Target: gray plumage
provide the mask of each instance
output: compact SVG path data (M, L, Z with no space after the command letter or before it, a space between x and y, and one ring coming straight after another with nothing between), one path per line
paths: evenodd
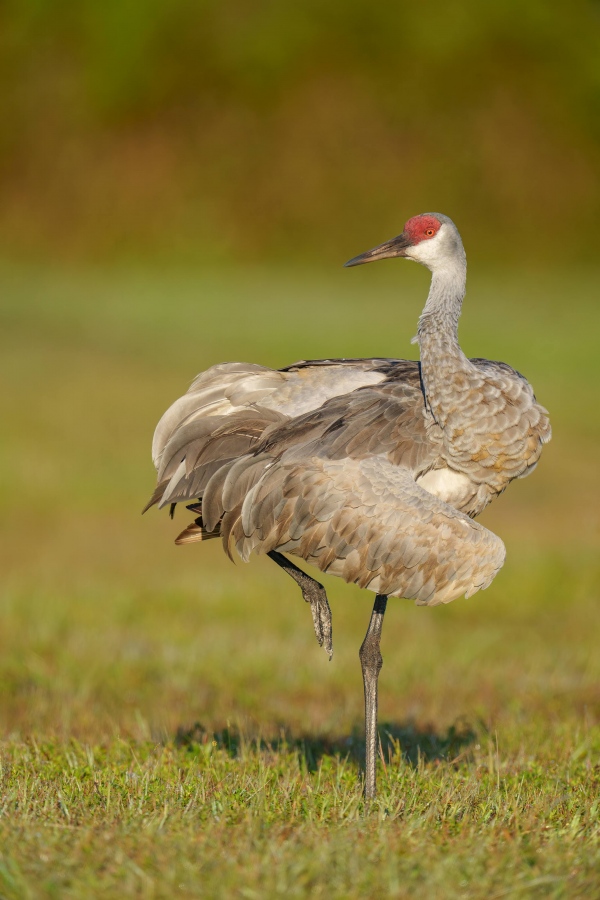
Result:
M425 264L432 272L431 289L417 328L421 362L390 359L337 359L300 362L277 371L254 364L228 363L214 366L197 377L186 394L167 411L156 428L152 450L159 483L149 505L196 501L197 518L177 539L181 543L221 536L226 551L247 560L252 553L288 553L380 595L412 598L419 604L436 605L487 588L504 561L503 541L473 520L515 478L531 473L551 432L547 412L538 404L527 380L505 363L466 358L459 346L457 332L466 279L466 259L459 234L451 220L439 214L424 214L408 221L402 235L347 263L353 265L397 255ZM385 603L374 618L379 636Z
M514 479L530 473L551 433L546 412L536 401L528 382L506 364L463 356L456 334L464 283L464 254L457 253L456 264L434 273L430 295L418 328L421 362L388 359L304 361L278 371L242 362L217 365L197 377L186 394L169 409L157 427L152 448L160 482L152 501L165 504L201 499L203 521L196 525L197 540L222 533L229 553L234 549L246 561L251 553L277 550L299 556L328 572L375 591L435 605L487 586L505 559L502 541L471 520Z

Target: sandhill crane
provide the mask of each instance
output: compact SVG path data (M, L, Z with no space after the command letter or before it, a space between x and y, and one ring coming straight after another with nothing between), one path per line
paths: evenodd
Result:
M446 216L432 212L409 219L400 235L348 261L348 267L395 256L418 261L432 272L429 295L418 325L419 362L384 358L302 361L279 370L239 362L216 365L199 375L186 393L167 410L156 428L152 449L159 483L147 507L193 501L188 507L197 517L175 540L180 544L220 537L230 558L234 549L245 562L253 551L267 554L300 585L304 599L310 603L316 636L332 658L331 614L324 587L285 557L288 553L377 594L360 654L365 696L366 763L364 791L367 799L376 795L377 691L381 666L380 637L388 597L412 598L420 605L438 605L487 587L505 561L503 541L473 520L513 479L530 474L551 434L547 411L538 404L527 380L505 363L464 356L457 333L466 280L466 257L456 225Z

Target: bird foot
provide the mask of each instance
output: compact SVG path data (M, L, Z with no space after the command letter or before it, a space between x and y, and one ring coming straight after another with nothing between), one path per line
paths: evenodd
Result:
M316 638L320 646L324 647L331 661L333 655L332 636L332 618L331 611L325 589L319 582L315 582L302 588L302 594L305 601L310 604Z

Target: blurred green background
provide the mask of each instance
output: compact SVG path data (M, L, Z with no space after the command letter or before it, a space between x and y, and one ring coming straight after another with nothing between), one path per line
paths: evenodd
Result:
M427 272L400 262L343 271L341 262L399 231L408 216L432 208L452 215L463 234L471 266L461 337L467 354L505 359L527 375L550 410L556 434L533 478L517 484L483 518L508 542L508 566L487 594L435 614L407 612L409 622L432 622L440 641L457 622L465 643L451 641L458 662L470 657L468 620L484 614L491 641L498 641L517 615L542 616L550 583L556 603L548 627L560 636L566 611L586 626L576 656L597 633L598 618L588 618L596 582L600 488L597 472L598 324L596 240L599 192L600 100L599 6L589 2L482 3L433 0L427 4L225 2L181 0L7 0L0 8L0 307L2 563L4 595L5 734L75 734L93 740L114 732L137 735L140 715L152 733L170 734L201 715L216 727L230 714L248 715L269 731L283 703L289 727L348 731L360 720L360 676L354 659L371 598L329 578L331 597L344 598L338 615L337 666L325 670L338 686L351 685L341 718L336 697L311 676L314 638L294 586L262 560L233 568L216 544L176 549L170 542L182 525L154 512L138 518L155 480L148 453L155 422L199 370L226 359L244 359L280 367L296 359L329 356L414 356L410 343L427 290ZM451 702L435 695L446 674L432 663L430 693L418 716L446 727L471 706L461 686ZM173 602L174 658L162 661L166 606ZM263 675L248 694L257 658L247 635L253 628L263 643ZM177 666L190 632L201 651L187 675ZM388 711L402 719L415 698L391 692ZM219 636L206 647L207 623Z
M199 259L297 259L336 262L398 230L407 216L429 208L450 213L462 229L469 247L496 259L551 259L554 254L589 258L596 252L595 229L599 198L600 62L597 3L589 0L503 0L497 4L463 0L378 4L357 0L305 0L301 3L249 0L4 0L0 9L0 240L6 252L89 258L153 254Z
M407 217L430 209L449 214L462 232L469 260L469 283L460 335L466 354L505 360L527 375L550 412L555 434L532 478L517 483L481 517L507 543L507 564L486 593L431 611L397 600L390 606L383 637L381 715L406 757L428 747L410 788L414 811L379 835L387 868L373 866L367 843L347 844L376 896L406 896L392 887L411 879L424 896L466 896L462 884L476 879L482 899L539 876L541 897L558 896L575 871L595 879L578 896L597 894L598 770L600 739L600 566L598 216L600 193L600 13L598 3L576 1L375 3L360 0L290 3L199 0L5 0L0 6L0 883L2 896L110 896L180 896L219 896L232 834L228 824L248 815L248 845L227 871L231 891L247 877L260 897L266 870L286 896L363 896L328 843L350 806L334 798L341 781L358 798L362 686L357 656L373 597L326 576L334 617L334 663L327 664L296 586L265 558L232 567L217 542L182 548L171 543L188 519L140 512L155 484L149 445L156 420L199 371L224 360L241 359L276 366L323 356L415 356L410 341L428 289L428 273L400 261L344 271L341 262L399 232ZM264 777L289 776L299 796L287 807L275 777L268 800L238 760L217 749L214 772L173 741L201 720L208 738L228 722L249 737L286 738L306 759L298 772L284 755L258 756ZM315 880L295 878L304 845L290 841L291 869L265 862L262 823L279 856L279 831L307 821L320 823ZM155 778L167 799L131 798L130 763L109 761L135 755L143 774L162 746L167 762ZM382 811L402 803L411 771L398 759L387 767ZM82 761L68 822L62 809L76 741ZM98 834L124 848L135 863L96 857ZM212 838L213 875L196 867L198 834ZM465 727L473 742L455 767L448 749ZM483 777L492 793L462 832ZM194 796L193 808L178 794L181 771L188 765ZM391 832L402 842L411 833L419 852L390 851ZM316 895L314 885L335 869L337 889ZM91 774L109 787L107 806L90 787ZM159 820L161 862L146 823ZM331 760L351 754L347 777ZM557 894L544 880L554 865ZM427 843L422 872L412 865ZM572 825L583 807L590 825ZM31 771L17 768L31 750Z

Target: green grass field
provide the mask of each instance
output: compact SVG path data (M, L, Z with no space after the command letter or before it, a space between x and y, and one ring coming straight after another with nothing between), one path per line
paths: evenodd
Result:
M148 268L59 270L0 265L1 572L0 623L0 889L1 898L236 897L564 898L600 896L600 672L598 414L598 270L472 274L460 332L465 352L508 361L527 375L551 413L555 434L532 478L515 484L481 519L507 543L508 561L489 590L441 609L419 609L406 601L392 601L384 628L380 710L382 749L379 800L367 809L361 800L362 686L357 653L370 615L372 595L325 577L334 615L334 658L331 664L314 639L310 614L295 585L267 559L232 566L217 543L176 548L172 541L187 518L140 512L155 483L148 450L155 422L197 372L220 360L245 359L280 366L305 356L414 356L410 342L427 288L427 272L400 263L327 274L291 270L181 271Z

